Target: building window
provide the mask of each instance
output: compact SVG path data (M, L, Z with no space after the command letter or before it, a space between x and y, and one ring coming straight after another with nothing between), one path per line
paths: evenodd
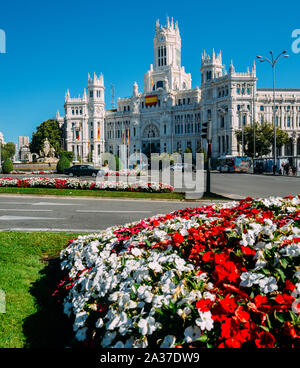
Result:
M90 98L93 98L93 91L90 91Z
M157 90L159 88L163 88L164 84L164 82L162 81L157 81L156 88L157 86Z
M166 134L166 124L164 124L164 134Z
M74 109L72 109L72 115L74 115Z
M264 111L264 106L262 104L260 107L260 111Z
M289 117L287 117L287 127L290 127L291 123L291 118Z

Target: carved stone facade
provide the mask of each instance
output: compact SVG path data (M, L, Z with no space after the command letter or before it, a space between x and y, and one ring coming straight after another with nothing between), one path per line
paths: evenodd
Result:
M206 142L201 140L201 123L209 120L212 124L212 154L214 158L226 154L238 155L242 153L235 136L235 130L254 122L273 121L273 92L269 89L257 89L257 76L255 63L243 73L236 72L232 61L227 72L222 62L222 54L214 51L209 55L204 51L201 60L201 86L192 88L190 75L181 64L181 40L178 24L167 18L167 25L162 27L157 20L154 41L154 63L144 75L144 92L139 91L138 84L134 82L131 98L118 98L116 109L105 110L103 75L88 77L88 85L81 97L71 98L68 90L65 97L65 117L57 116L58 121L64 128L65 136L64 140L65 148L86 159L91 151L94 162L97 162L104 151L118 154L120 145L128 142L130 153L137 152L149 153L182 152L189 146L194 154L200 146L205 146ZM292 142L281 149L280 155L300 156L300 89L276 89L276 124L289 133Z

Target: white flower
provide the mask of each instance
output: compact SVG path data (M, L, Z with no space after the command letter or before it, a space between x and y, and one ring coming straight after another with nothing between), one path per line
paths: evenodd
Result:
M139 332L143 335L151 335L160 325L160 324L154 321L156 320L152 317L146 317L148 318L143 318L138 322Z
M166 335L161 345L160 344L160 348L174 348L175 346L176 337L172 335Z
M99 318L96 323L96 328L101 328L102 327L104 323L102 318Z
M241 279L240 285L244 287L250 287L254 284L256 284L258 283L260 279L264 277L264 275L256 273L254 273L250 271L251 272L244 272L240 275L240 279Z
M77 314L73 325L73 330L76 331L81 327L83 327L87 318L88 318L88 313L86 312L82 312Z
M141 256L142 254L142 252L139 248L135 247L131 249L131 253L135 256Z
M154 261L152 263L151 261L148 265L149 268L156 272L160 272L159 273L163 271L161 270L163 270L161 265L158 262Z
M190 343L196 341L201 335L201 331L199 327L197 326L191 327L193 326L190 326L185 329L184 334L185 338L184 338L187 343Z
M104 337L101 342L102 347L109 347L109 346L115 338L116 336L116 331L110 332L112 331L107 331L104 336Z
M268 277L266 277L262 279L260 279L258 283L262 292L265 294L270 293L278 289L277 282L276 284L276 279L272 276Z
M78 341L82 341L86 339L86 337L87 327L83 327L85 328L80 328L77 332L75 336L75 337Z
M202 330L206 330L211 331L209 330L213 329L214 322L212 318L210 317L212 316L210 311L205 312L199 311L199 318L197 318L195 322L201 329Z
M280 250L280 253L284 255L284 256L297 257L300 255L300 243L294 243L287 246Z

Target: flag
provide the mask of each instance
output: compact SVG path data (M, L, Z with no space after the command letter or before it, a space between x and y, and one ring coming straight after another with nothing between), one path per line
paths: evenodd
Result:
M78 136L78 140L80 140L81 124L79 124Z
M151 84L153 87L154 84L153 79L151 74L150 79Z
M98 121L98 140L100 140L100 124Z
M156 105L158 100L158 96L156 95L148 95L150 96L145 96L145 105L148 106Z
M129 147L129 134L130 132L128 128L127 135L127 144Z
M123 127L122 136L122 141L124 145L125 143L125 134L124 129Z

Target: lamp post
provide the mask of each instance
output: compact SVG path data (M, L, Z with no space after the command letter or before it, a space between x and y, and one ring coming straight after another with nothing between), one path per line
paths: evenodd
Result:
M290 56L286 54L287 52L288 51L284 50L275 58L273 52L274 51L270 51L271 58L270 59L259 55L257 57L261 63L266 61L272 66L273 76L273 114L274 134L274 176L276 172L276 161L277 163L276 154L276 109L275 88L275 68L276 64L281 57L285 57L286 58Z

